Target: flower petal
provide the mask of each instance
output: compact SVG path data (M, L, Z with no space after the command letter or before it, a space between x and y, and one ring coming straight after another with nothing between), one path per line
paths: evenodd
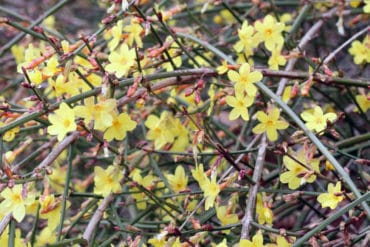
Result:
M237 83L240 79L240 75L235 71L233 70L229 70L227 74L230 81Z
M259 124L253 128L252 132L256 134L260 134L264 132L265 132L266 128L265 124L261 123Z

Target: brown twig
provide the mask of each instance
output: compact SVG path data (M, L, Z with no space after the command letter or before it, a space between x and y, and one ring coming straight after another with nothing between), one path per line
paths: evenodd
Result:
M12 218L12 213L11 213L7 215L1 220L0 225L0 236L1 236L5 229L8 225L10 221Z
M50 148L57 142L57 138L56 137L52 137L49 142L46 143L41 146L34 152L39 153L40 153L44 150L46 150ZM20 162L12 167L11 172L13 173L17 173L20 168L25 164L28 162L25 162L26 159Z
M74 132L73 132L63 140L60 143L57 147L53 149L47 157L38 165L37 169L42 169L48 166L54 162L63 151L74 141L79 137L79 133L80 132L76 131Z
M188 84L194 82L194 80L203 77L209 76L213 76L217 73L214 70L210 69L203 69L203 73L195 75L183 76L179 78L171 78L165 79L159 82L152 84L146 88L141 88L136 91L133 95L129 97L127 96L123 97L119 100L118 101L117 106L120 107L139 98L143 96L150 91L154 91L162 89L171 86L175 85Z
M370 26L366 26L366 27L355 34L349 39L336 49L327 56L323 62L324 65L328 64L336 55L339 52L345 47L351 43L354 40L363 34L369 31L370 31Z
M110 204L113 200L114 198L112 194L111 194L106 197L103 200L89 222L88 225L85 230L82 238L86 240L88 243L90 247L91 245L91 243L90 242L93 235L93 233L96 227L98 226L99 222L103 215L106 209Z
M324 22L323 20L319 20L319 21L315 23L303 37L299 43L296 49L301 50L306 46L309 41L313 39L316 34L322 26ZM288 81L288 77L285 77L280 80L277 92L275 93L279 96L281 96ZM286 65L285 70L285 72L290 72L293 70L296 63L298 59L297 58L293 58L288 61L287 67Z
M249 231L251 224L253 221L253 214L255 207L256 198L262 174L264 163L267 146L266 134L265 136L265 133L262 137L259 151L258 152L254 171L253 176L252 178L255 183L252 187L249 194L248 198L248 202L246 208L245 214L242 220L242 224L241 239L248 239L249 237Z

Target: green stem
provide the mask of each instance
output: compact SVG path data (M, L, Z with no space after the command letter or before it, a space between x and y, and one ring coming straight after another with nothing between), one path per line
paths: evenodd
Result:
M72 246L76 245L81 246L78 244L81 244L83 246L87 246L87 241L85 239L78 237L75 238L67 239L60 241L57 242L53 244L48 244L45 246L50 247L57 247Z
M294 21L290 30L288 34L285 38L285 43L289 42L294 34L295 34L302 23L312 8L312 4L305 4L303 8L301 9L299 14L295 20Z
M58 229L58 235L57 240L60 241L62 236L62 232L64 219L66 211L67 201L68 194L70 181L71 177L72 169L72 144L69 145L68 154L68 164L66 178L64 190L63 194L62 207L60 219L60 223Z
M31 235L30 240L31 247L33 247L36 239L36 234L38 226L39 221L40 211L41 206L42 205L38 204L35 217L32 227Z
M15 245L15 223L14 219L11 219L9 223L8 242L8 247L14 247Z
M317 233L324 229L334 221L339 218L350 210L356 206L361 203L365 203L366 205L366 201L370 199L370 192L367 192L367 193L359 197L354 201L342 208L338 211L328 218L326 219L313 229L297 240L292 246L292 247L296 247L301 246L308 240Z
M28 28L26 28L16 22L14 22L9 20L5 22L8 25L15 28L16 29L22 31L22 32L30 35L38 39L46 41L45 40L47 39L44 36L39 33L36 32Z
M342 140L336 143L336 146L339 148L350 147L361 142L365 142L369 140L370 140L370 132L364 134L352 137Z

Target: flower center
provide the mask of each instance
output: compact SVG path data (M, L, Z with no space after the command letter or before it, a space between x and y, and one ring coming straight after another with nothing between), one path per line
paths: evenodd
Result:
M319 117L317 118L316 119L316 124L321 124L319 125L323 124L323 119Z
M15 204L20 204L22 200L22 198L20 194L13 194L12 196L12 200L14 203Z
M269 119L266 123L266 125L271 127L272 126L274 125L274 121L270 120Z
M64 127L67 128L69 127L71 123L69 119L65 119L63 123Z
M267 36L271 36L272 34L272 30L273 29L270 28L266 29L265 33Z

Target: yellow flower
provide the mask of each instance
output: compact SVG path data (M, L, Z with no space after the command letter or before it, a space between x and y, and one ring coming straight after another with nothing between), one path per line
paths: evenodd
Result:
M260 40L264 42L266 48L270 51L272 51L276 46L281 47L283 46L284 40L282 33L283 32L285 28L285 24L280 22L276 22L275 18L270 15L268 15L264 17L263 22L259 21L255 21L255 28L257 32L256 37Z
M17 70L18 73L23 73L22 71L22 67L26 67L34 60L38 58L39 58L41 50L35 47L34 47L32 43L30 43L26 49L24 51L24 55L23 57L25 61L22 63L18 63Z
M292 86L288 86L286 87L285 88L283 92L282 99L286 104L290 99L291 97L292 87Z
M45 196L41 196L39 200L40 204L40 218L43 219L47 219L48 223L48 227L50 230L54 230L59 226L60 222L60 216L62 208L62 206L60 198L55 198L54 195L43 195ZM69 208L70 204L69 200L68 202L67 200L66 208Z
M24 242L24 241L21 237L21 230L18 228L16 228L15 233L14 243L14 247L22 247L27 246ZM7 226L0 236L0 246L8 246L9 242L9 226ZM0 217L1 219L1 214Z
M123 174L117 166L110 165L112 166L108 166L105 170L98 166L97 165L94 169L94 192L95 194L99 194L105 197L109 195L111 193L119 193L122 191L122 187L120 183L123 177Z
M257 89L255 85L254 84L262 79L262 73L258 71L251 72L250 69L250 65L247 63L243 63L239 69L239 73L231 69L228 73L228 77L231 81L236 83L235 86L235 91L244 91L250 96L255 96L257 93Z
M13 217L17 222L21 222L24 218L26 214L26 206L30 205L34 202L35 198L35 194L28 192L26 188L23 188L23 185L19 184L17 184L12 188L6 187L0 194L0 196L4 198L4 199L0 204L0 214L6 215L10 213L12 213Z
M40 234L37 236L36 237L35 246L38 247L46 246L49 244L55 243L57 240L57 236L55 231L49 227L45 227L45 228L41 230Z
M194 178L198 183L200 188L204 191L204 189L203 189L208 179L204 171L203 164L198 164L200 165L196 165L195 169L192 169L191 171Z
M270 141L276 141L278 137L278 133L277 130L284 129L288 128L289 124L285 121L281 120L279 120L280 116L280 112L278 108L272 108L267 114L261 111L257 111L256 116L257 118L260 122L257 126L252 129L253 133L258 134L262 134L260 133L266 132L267 136Z
M123 43L120 47L119 51L112 51L108 57L109 62L110 62L105 68L107 72L113 73L119 78L124 77L122 76L127 76L132 66L135 64L136 58L135 50L128 47L127 44Z
M166 240L167 232L163 232L163 233L158 234L155 236L149 239L148 242L149 243L155 247L165 247L166 245Z
M171 174L167 175L167 178L170 185L174 192L180 192L186 189L188 181L188 177L186 176L185 171L183 167L179 165L179 166L176 167L175 174L173 175Z
M212 58L214 54L210 52L205 52L204 51L203 56L199 56L199 55L194 57L194 60L201 66L205 67L209 67L210 65L208 61L204 58L208 58L209 61L212 61ZM197 68L198 66L194 63L192 59L189 59L189 64L193 65L193 67Z
M82 69L86 71L87 70L92 69L94 68L94 64L93 66L90 61L86 59L79 56L75 56L73 60L74 64L78 64Z
M133 181L150 190L153 186L157 179L156 177L150 174L149 174L144 177L142 177L140 173L141 172L140 170L135 168L130 174L130 178L131 177ZM147 205L147 197L144 192L138 192L141 190L135 186L135 187L130 188L130 191L134 192L134 193L130 195L137 201L137 208L141 210L146 209Z
M238 215L230 212L228 212L227 206L219 206L221 207L216 206L216 213L217 217L220 221L222 226L233 224L237 223L239 220ZM223 232L226 234L230 233L230 230L224 230Z
M366 14L370 13L370 0L364 0L365 5L364 5L363 9L364 13L368 13Z
M54 55L47 61L46 66L42 71L42 74L47 76L48 77L54 76L55 75L61 71L61 68L59 68L58 56Z
M16 127L10 130L6 131L3 135L3 140L7 142L11 142L15 137L16 134L20 131L20 127L18 127L20 126ZM5 125L5 123L1 122L0 123L0 127L6 126Z
M328 113L324 114L320 106L315 106L313 110L311 109L304 111L301 115L302 119L306 122L306 125L309 130L314 130L312 131L320 132L326 129L327 125L327 121L331 121L330 122L334 121L337 117L335 113Z
M36 68L27 72L29 78L31 82L32 83L36 85L38 85L42 83L44 81L43 76L43 75L40 69Z
M273 219L273 213L271 209L265 205L261 194L257 194L256 209L256 213L258 217L258 222L259 224L263 224L268 223L266 224L272 225Z
M226 103L233 108L229 114L229 120L233 120L237 119L240 115L245 121L249 121L248 107L252 105L254 101L254 97L248 96L249 95L244 95L244 91L239 91L235 89L235 97L233 96L227 96L226 99Z
M239 241L239 247L263 247L263 236L261 231L260 230L253 236L252 241L243 239Z
M287 240L284 236L278 235L280 236L277 236L276 241L276 245L275 243L271 243L264 246L268 247L289 247L293 244ZM289 240L293 242L295 239L295 237L290 237Z
M178 236L175 240L175 241L172 245L172 247L181 247L181 244L180 239Z
M126 40L127 44L132 47L134 40L137 46L137 47L142 48L143 46L143 44L141 38L141 34L142 34L144 30L140 24L134 19L131 19L130 25L126 26L125 26L123 30L128 33L128 36Z
M352 44L349 50L349 53L353 56L355 64L370 63L370 39L368 34L363 41L364 42L361 42L357 40L352 42ZM370 7L370 2L369 5Z
M214 174L212 174L211 180L206 180L204 185L202 189L204 193L204 197L206 198L205 205L205 210L209 210L208 209L213 207L214 205L215 200L220 191L220 187L217 183L216 178L217 176L215 172Z
M208 93L210 103L209 107L207 111L207 116L210 116L213 110L216 98L215 95L216 94L215 89L215 85L213 84L211 84L209 88L207 93Z
M350 3L349 3L351 7L355 8L359 6L361 4L362 0L350 0Z
M341 183L342 182L338 181L335 186L331 183L328 184L328 193L324 193L319 195L317 198L318 202L323 206L321 207L330 207L331 209L335 209L340 202L344 199L344 197L341 192Z
M176 68L179 68L182 64L182 59L180 55L178 54L179 52L179 48L178 44L174 42L171 36L168 36L165 41L166 43L168 42L172 42L171 47L168 49L167 50ZM172 64L169 60L168 62L164 62L161 66L167 70L165 71L173 71L174 69ZM168 59L170 58L165 57Z
M127 113L121 113L120 115L114 114L113 113L113 117L112 126L108 127L104 134L104 138L108 141L110 141L114 139L119 140L123 140L126 136L127 131L131 131L136 128L137 123L131 119Z
M255 35L255 31L253 27L249 25L247 21L244 21L242 25L241 29L238 30L238 35L240 40L234 45L234 50L238 52L238 53L242 53L243 52L246 57L253 55L254 51L252 50L257 47L259 43L256 39Z
M111 28L110 33L113 38L108 42L108 47L110 50L111 51L115 50L115 49L118 45L121 39L122 35L122 28L123 22L124 21L120 20L116 23L116 25Z
M50 88L51 92L51 96L59 97L65 94L70 94L68 95L73 96L79 94L78 88L71 82L67 82L64 76L60 74L57 78L56 80L49 78L48 81Z
M54 112L54 114L50 114L48 118L51 124L52 125L47 128L48 133L51 135L57 135L58 141L60 141L65 137L68 132L76 130L77 126L75 122L75 115L74 110L70 108L65 102L61 103L59 109Z
M235 19L235 17L231 14L229 10L225 9L224 9L220 11L219 15L217 15L213 18L213 22L219 25L226 24L230 24L234 23Z
M61 42L61 46L64 54L69 54L67 53L71 52L70 47L70 45L68 41L66 40L62 40Z
M281 49L276 48L278 49L274 49L271 51L271 55L268 61L269 68L273 70L279 70L279 66L284 66L286 64L286 60L284 56L282 55L281 54Z
M24 57L25 47L22 45L14 45L11 47L11 51L15 59L17 64L19 64L23 62L24 61Z
M335 171L335 168L332 163L328 160L326 160L325 165L325 169L329 171Z
M293 17L291 13L284 13L284 14L280 16L280 22L284 23L285 25L284 31L287 32L289 32L291 30L291 26L287 24L293 22Z
M154 115L150 115L146 121L145 122L145 126L149 128L150 130L148 131L147 136L146 136L148 140L153 140L155 149L159 149L163 147L166 143L170 143L174 141L174 137L171 131L168 131L171 129L172 125L172 120L169 113L167 112L163 112L159 119L158 117Z
M216 68L218 73L219 74L221 75L226 73L228 70L228 65L226 61L222 61L222 64Z
M172 128L167 131L170 131L174 136L174 140L170 149L170 151L179 152L187 151L186 150L189 145L189 130L181 123L180 119L177 118L172 121Z
M77 89L78 94L80 89L83 93L84 92L91 90L91 87L82 79L80 77L76 72L70 72L68 76L68 80L71 86L72 86ZM101 76L92 73L87 76L86 77L87 81L91 83L91 85L92 85L96 87L101 86L102 80ZM76 95L70 92L68 92L72 95Z
M43 20L42 24L51 29L55 29L55 17L52 15L50 15L50 16Z
M101 99L95 104L93 99L95 98L91 97L84 100L85 105L81 106L77 106L74 108L76 116L84 118L87 123L94 120L94 129L103 131L107 129L108 127L112 126L114 112L116 109L117 104L115 99Z
M284 155L283 162L288 171L281 174L280 177L280 181L283 183L288 183L288 187L291 189L296 189L305 183L313 183L316 179L315 172L320 173L319 166L319 159L313 159L307 156L303 147L296 153L292 153L291 156L295 158L297 161L294 160L287 155Z
M357 102L361 109L364 113L367 112L368 109L370 109L370 92L366 95L362 94L358 95L355 96ZM357 107L356 110L357 111L358 111Z

